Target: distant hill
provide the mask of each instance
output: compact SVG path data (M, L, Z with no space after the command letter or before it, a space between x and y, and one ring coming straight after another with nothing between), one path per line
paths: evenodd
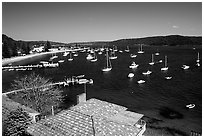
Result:
M121 39L113 41L105 41L85 42L81 42L71 43L67 44L59 42L56 42L48 41L52 44L50 45L55 45L56 47L63 46L90 46L95 47L108 46L112 46L114 45L118 47L134 46L134 45L141 44L152 46L164 46L169 45L167 46L186 45L202 45L202 37L200 36L188 36L174 35L170 35L168 36L158 36L141 38ZM21 40L17 41L3 34L2 37L2 44L3 42L2 49L2 54L3 58L7 58L15 56L17 56L19 51L22 53L28 54L30 50L31 49L35 46L39 46L44 45L48 42L46 41L23 41Z
M122 39L110 42L111 45L123 46L139 44L143 44L153 46L162 46L166 45L170 46L183 45L201 45L202 43L202 37L197 37L191 36L193 37L187 36L174 35L171 35L167 36L160 36L150 37L140 38L126 39Z

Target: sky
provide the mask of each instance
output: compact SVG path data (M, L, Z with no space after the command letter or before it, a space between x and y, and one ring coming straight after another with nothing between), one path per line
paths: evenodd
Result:
M174 35L197 36L202 36L202 2L163 2L165 3L157 2L149 3L151 2L111 2L102 3L98 2L79 2L75 3L71 2L44 2L46 3L38 2L2 2L2 33L16 40L22 40L26 41L35 40L45 40L69 43L72 42L105 41L109 41L128 38L139 38L144 37Z

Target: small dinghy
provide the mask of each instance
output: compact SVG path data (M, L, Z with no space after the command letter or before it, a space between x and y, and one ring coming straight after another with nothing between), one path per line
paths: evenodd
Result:
M169 80L173 78L170 76L165 77L166 80Z
M187 107L185 108L189 108L190 109L195 107L195 104L190 104L185 106Z

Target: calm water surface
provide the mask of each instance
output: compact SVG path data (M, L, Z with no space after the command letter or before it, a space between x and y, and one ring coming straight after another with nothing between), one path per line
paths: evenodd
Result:
M61 52L57 55L60 56L55 61L62 59L65 59L65 63L60 63L60 67L51 69L35 69L31 71L2 72L2 77L3 91L8 91L12 82L17 76L21 76L21 77L34 71L45 77L52 78L53 81L60 81L69 76L85 74L85 78L91 78L95 81L93 85L87 85L87 94L88 98L97 98L122 105L128 107L130 110L145 114L147 116L158 118L165 120L165 124L189 133L191 130L202 131L202 67L196 67L197 52L201 54L202 50L198 49L194 50L190 47L182 46L184 47L158 47L144 47L145 52L144 54L137 54L137 48L130 47L130 52L116 53L119 59L111 60L113 69L109 72L104 73L100 70L105 66L105 55L98 55L98 62L93 63L86 60L86 53L79 53L79 57L74 57L74 59L71 63L67 59L69 57L63 57ZM159 115L159 109L162 107L168 107L182 113L184 117L183 119L166 119ZM84 86L75 86L64 89L64 94L67 95L67 104L74 102L73 97L78 94L82 93L84 90ZM156 52L158 48L160 55L155 57L155 61L162 59L164 62L164 56L168 55L168 64L169 70L166 72L161 72L161 67L163 67L165 63L159 63L152 66L148 64L151 60L151 54ZM40 60L48 60L51 55L47 55L36 59L31 59L19 62L14 64L34 64L39 63ZM128 67L134 60L139 66L138 68L133 70ZM195 103L196 107L192 109L186 110L185 105L190 103ZM149 68L153 73L151 75L147 76L142 75L142 72L146 72ZM189 65L190 69L185 71L180 68L184 64ZM130 79L126 76L131 72L135 74L134 78ZM147 82L143 84L136 84L141 78ZM172 80L165 80L164 77L168 75L172 76ZM136 58L130 58L130 53L133 53L138 55Z

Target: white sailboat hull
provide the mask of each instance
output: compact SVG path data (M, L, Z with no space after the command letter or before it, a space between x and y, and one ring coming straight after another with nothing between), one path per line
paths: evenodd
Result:
M68 59L68 61L73 61L72 57L71 59Z
M165 67L161 68L161 71L165 71L168 70L168 67Z
M152 63L149 63L149 65L154 65L154 62L150 62Z
M103 72L107 72L112 70L112 68L106 68L102 69Z
M139 84L145 83L145 81L143 80L139 80L138 83Z

